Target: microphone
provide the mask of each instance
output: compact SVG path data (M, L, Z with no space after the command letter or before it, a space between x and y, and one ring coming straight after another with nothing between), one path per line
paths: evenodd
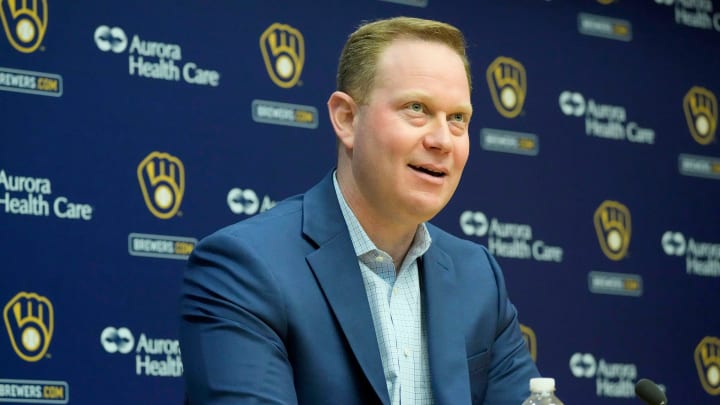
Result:
M635 392L638 398L639 398L649 405L667 405L667 399L665 395L661 389L652 381L648 379L640 379L635 386Z

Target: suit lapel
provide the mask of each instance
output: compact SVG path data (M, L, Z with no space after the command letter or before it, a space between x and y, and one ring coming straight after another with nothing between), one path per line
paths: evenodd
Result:
M465 340L461 322L461 307L457 295L454 267L448 255L433 244L423 257L421 271L423 301L428 339L428 351L432 385L435 403L471 404L469 377Z
M377 394L384 404L390 403L371 313L362 277L348 232L338 204L330 173L320 183L305 194L303 206L303 232L319 246L316 250L307 255L306 259L315 275L336 318L362 370Z

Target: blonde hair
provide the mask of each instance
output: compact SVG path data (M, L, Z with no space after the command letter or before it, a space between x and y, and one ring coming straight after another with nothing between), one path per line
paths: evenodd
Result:
M343 49L339 60L337 76L337 90L347 93L359 104L366 104L373 88L380 54L396 39L417 39L442 43L454 50L461 58L465 67L469 86L471 87L471 75L469 63L466 52L466 43L462 32L457 28L449 24L437 21L410 17L395 17L362 24L357 30L350 35Z

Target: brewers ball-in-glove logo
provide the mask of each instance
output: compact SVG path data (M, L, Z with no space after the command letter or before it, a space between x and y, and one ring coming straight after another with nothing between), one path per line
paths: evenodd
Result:
M522 64L515 60L510 58L501 56L495 59L488 68L486 75L491 96L494 104L499 113L507 118L513 118L519 115L523 107L527 92L527 82L525 69Z
M688 91L683 100L683 106L688 126L692 136L699 144L706 145L710 143L714 140L718 122L718 102L714 94L707 89L698 86L694 86Z
M290 88L294 86L298 83L304 63L305 57L305 48L303 36L300 31L288 25L279 23L274 23L263 32L260 38L260 47L267 72L274 83L280 87L285 88Z
M529 327L520 323L520 329L523 337L528 347L532 360L536 362L537 360L537 345L536 336L533 330Z
M40 46L46 31L48 19L48 11L47 0L0 0L0 18L7 37L11 45L17 50L24 53L29 53L33 52Z
M12 347L18 356L22 359L29 362L35 362L43 358L48 350L53 333L54 325L54 318L53 307L49 299L35 293L19 292L4 307L3 316Z
M707 336L699 343L695 350L695 362L701 383L706 392L711 395L720 395L720 338Z
M167 153L153 151L139 165L137 169L138 179L147 208L157 217L163 219L171 218L178 213L185 189L185 174L183 165L180 159Z
M631 221L630 212L628 208L619 202L607 200L602 203L597 209L594 214L594 223L598 239L602 250L605 255L612 260L618 261L625 257L630 242L631 232Z

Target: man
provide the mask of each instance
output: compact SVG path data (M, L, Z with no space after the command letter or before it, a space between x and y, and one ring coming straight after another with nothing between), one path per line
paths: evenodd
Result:
M435 21L401 17L364 24L349 37L339 61L338 88L330 97L327 106L338 143L337 168L303 195L281 202L271 210L221 230L201 241L191 256L183 285L181 341L187 390L191 403L412 404L520 404L529 395L528 381L539 375L520 333L516 310L508 298L501 270L486 249L426 223L448 203L459 182L469 151L468 126L471 115L470 74L463 36L455 27Z

